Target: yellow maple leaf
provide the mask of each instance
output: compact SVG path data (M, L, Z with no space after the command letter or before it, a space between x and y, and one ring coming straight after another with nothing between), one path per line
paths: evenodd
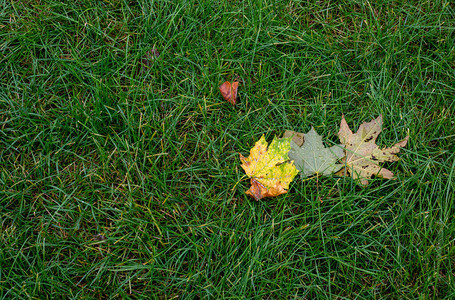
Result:
M290 149L290 138L278 139L275 137L269 147L263 135L261 138L250 151L250 155L247 159L240 153L240 159L242 162L242 167L250 178L252 186L246 193L258 200L265 197L273 197L287 192L289 184L298 173L293 161L289 161L288 153Z

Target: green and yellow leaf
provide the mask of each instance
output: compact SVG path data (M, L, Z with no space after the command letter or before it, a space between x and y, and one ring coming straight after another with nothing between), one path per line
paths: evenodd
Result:
M247 158L240 154L240 159L242 163L242 167L250 178L252 186L246 193L258 200L267 197L273 197L287 192L290 183L298 172L293 162L289 160L288 153L290 149L290 138L278 139L275 137L269 147L263 135L261 138L250 151L250 156Z

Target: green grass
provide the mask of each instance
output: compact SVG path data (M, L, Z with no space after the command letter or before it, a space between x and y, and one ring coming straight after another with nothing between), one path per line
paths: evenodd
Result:
M240 299L430 299L455 297L455 5L444 1L237 1L50 1L2 0L0 6L0 299L181 298ZM363 189L350 178L324 177L293 181L288 194L256 202L244 194L250 184L240 166L239 153L246 155L263 133L269 141L287 129L307 132L313 125L329 145L338 143L337 133L342 113L353 129L383 113L384 127L377 144L389 146L410 134L410 139L398 162L384 165L398 175L396 180L375 179ZM240 104L234 107L222 99L217 88L224 80L239 79ZM159 58L144 60L154 47L160 52Z

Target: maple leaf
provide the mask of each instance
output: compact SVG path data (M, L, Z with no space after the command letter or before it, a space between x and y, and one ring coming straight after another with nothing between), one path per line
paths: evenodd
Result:
M322 141L322 137L312 128L308 133L304 134L290 131L286 131L284 136L288 136L294 133L294 137L299 135L303 136L303 143L299 145L295 142L295 139L291 140L291 149L289 152L289 158L293 160L298 170L302 172L301 174L304 178L314 174L319 175L329 175L339 170L344 165L335 163L344 156L343 145L336 145L329 148L325 148ZM302 138L300 138L296 141L300 141Z
M338 135L341 141L345 146L346 152L346 156L343 161L346 167L340 171L340 175L347 176L347 173L355 179L360 179L361 185L368 185L368 179L375 175L388 179L393 179L394 174L390 171L382 167L377 163L384 162L390 162L399 160L398 154L400 150L400 147L404 147L407 143L409 136L393 146L389 148L380 149L375 143L378 136L382 130L382 114L378 118L370 122L361 124L355 135L350 129L343 115Z
M232 82L232 85L230 82L226 81L219 87L219 89L224 99L226 100L233 105L235 105L237 100L237 93L239 82L236 81Z
M279 139L275 138L269 146L266 141L264 135L261 138L250 151L250 157L246 158L240 153L240 159L242 163L241 167L245 170L246 174L251 178L251 187L246 193L258 200L267 197L273 197L287 192L290 183L297 174L298 171L292 161L289 163L288 153L290 149L290 138Z

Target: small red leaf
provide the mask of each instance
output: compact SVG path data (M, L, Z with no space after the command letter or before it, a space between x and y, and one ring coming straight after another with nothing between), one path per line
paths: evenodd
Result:
M226 81L219 87L221 93L224 99L226 100L233 105L237 104L236 103L237 97L237 91L239 83L240 82L236 82L236 81L231 84L230 82Z

